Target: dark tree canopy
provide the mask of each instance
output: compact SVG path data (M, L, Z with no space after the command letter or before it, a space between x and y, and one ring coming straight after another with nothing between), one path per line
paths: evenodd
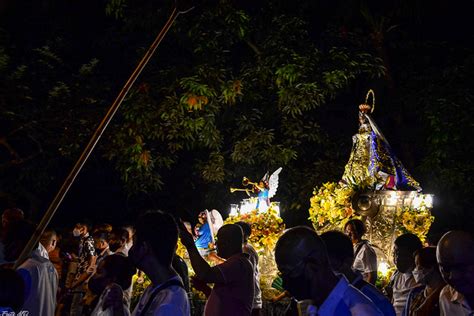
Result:
M204 208L216 208L226 213L229 204L242 198L228 192L229 187L238 185L243 175L257 180L267 171L283 166L277 200L281 201L289 225L305 221L312 189L323 182L339 180L350 150L351 135L357 130L357 108L368 88L376 89L378 106L374 115L400 157L428 191L436 194L444 203L438 213L462 216L471 202L472 190L468 183L471 176L472 164L466 153L472 149L471 90L473 51L458 41L447 42L453 29L463 25L457 20L442 30L431 30L436 14L459 15L459 11L436 4L427 12L418 1L393 1L382 4L372 1L260 1L254 2L222 0L201 2L193 11L179 17L152 60L131 91L79 179L64 208L78 211L87 206L89 216L101 209L103 218L151 207L165 208L182 216L190 216ZM7 2L1 7L0 66L0 197L4 204L24 203L38 217L65 176L123 83L171 12L173 1L121 0L76 2L70 6L54 0L41 0L32 4L26 1Z

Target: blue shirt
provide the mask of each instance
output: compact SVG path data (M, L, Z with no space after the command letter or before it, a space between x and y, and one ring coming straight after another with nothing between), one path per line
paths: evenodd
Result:
M212 238L209 225L206 221L198 230L198 237L196 241L195 242L196 247L198 248L202 248L206 249L209 248L209 243L213 242L212 241Z
M313 305L309 306L306 311L308 316L350 316L354 315L375 316L383 316L383 314L371 300L354 287L348 283L347 279L343 276L341 276L339 282L319 308Z
M371 284L363 280L362 275L359 273L357 278L351 283L354 286L371 300L383 314L385 316L396 316L395 311L390 301L376 288Z

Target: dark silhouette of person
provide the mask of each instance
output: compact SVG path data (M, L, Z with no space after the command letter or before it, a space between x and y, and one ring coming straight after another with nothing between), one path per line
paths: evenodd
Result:
M447 284L442 290L439 297L441 315L474 315L474 237L472 232L456 231L450 231L444 235L440 240L437 247L437 259L440 271Z
M295 299L299 300L299 309L304 313L312 315L383 315L377 307L365 295L348 283L347 278L339 277L332 271L324 243L314 230L303 226L298 226L288 230L279 238L275 250L276 263L283 279L283 286Z

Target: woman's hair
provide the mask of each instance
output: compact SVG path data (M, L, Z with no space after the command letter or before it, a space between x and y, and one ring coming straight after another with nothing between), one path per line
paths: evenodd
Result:
M358 219L352 219L347 222L344 228L345 228L350 225L354 228L358 235L359 236L363 236L366 232L366 228L365 223Z

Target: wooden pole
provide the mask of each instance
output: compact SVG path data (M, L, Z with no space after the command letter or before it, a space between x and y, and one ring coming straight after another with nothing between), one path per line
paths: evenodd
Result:
M105 130L115 114L132 86L155 52L157 48L180 13L185 13L192 9L188 7L185 11L180 6L181 4L177 2L176 5L166 23L157 36L147 51L130 76L120 92L93 134L90 140L54 198L32 236L16 261L14 267L16 269L27 259L47 227L70 188L79 173L97 144Z

